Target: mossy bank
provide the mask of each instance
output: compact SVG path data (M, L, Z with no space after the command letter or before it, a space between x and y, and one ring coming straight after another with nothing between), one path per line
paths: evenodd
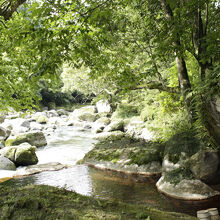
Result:
M11 188L11 187L0 185L0 219L3 220L12 219L16 220L31 219L46 219L50 220L59 219L72 219L86 220L93 219L132 219L130 220L139 219L162 220L172 220L181 219L192 220L196 218L182 214L175 213L171 213L160 211L143 206L127 205L129 204L121 203L116 201L93 199L95 198L80 195L74 192L71 192L64 189L59 189L54 187L41 185L42 186L27 185L29 186Z

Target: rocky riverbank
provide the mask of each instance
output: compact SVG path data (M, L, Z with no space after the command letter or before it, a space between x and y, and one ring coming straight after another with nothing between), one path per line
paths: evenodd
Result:
M114 171L123 172L131 176L136 176L137 180L144 181L144 179L151 177L155 179L159 179L156 185L158 190L172 197L181 199L194 200L208 199L216 196L220 196L219 192L212 189L207 184L219 183L220 177L220 165L219 152L208 148L200 141L196 138L193 131L184 132L173 136L168 142L164 143L157 142L155 138L156 134L150 131L145 122L140 117L124 118L120 118L117 109L113 114L110 106L107 102L101 101L94 106L86 106L70 112L63 110L52 110L27 114L21 119L21 114L15 113L1 116L0 134L1 138L0 163L0 169L16 169L16 167L37 164L36 149L46 145L46 136L51 134L57 127L68 126L76 126L83 130L91 129L95 137L98 141L93 150L88 153L81 162L83 162L100 169L109 169ZM49 164L47 166L41 170L51 169ZM35 171L38 165L35 165Z

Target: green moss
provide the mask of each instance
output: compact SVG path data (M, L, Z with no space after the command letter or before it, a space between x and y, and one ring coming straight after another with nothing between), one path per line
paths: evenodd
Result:
M11 187L3 185L0 185L0 219L5 220L9 219L14 220L24 220L31 219L35 220L40 219L52 220L57 219L67 220L69 219L84 220L93 219L91 220L104 219L113 220L124 219L128 220L141 219L162 220L168 220L184 219L192 220L196 218L182 214L174 213L170 213L149 208L150 207L143 206L131 205L115 201L95 199L90 197L83 196L73 192L49 186L38 186L30 185L23 187Z
M9 146L18 145L25 142L28 142L28 137L27 137L24 135L20 135L15 138L12 137L12 138L6 140L5 142L5 146Z
M163 150L164 148L162 144L156 143L146 143L141 149L140 147L138 152L131 151L128 158L131 160L130 163L131 164L136 164L140 165L147 164L153 161L158 161L162 162Z
M117 108L116 112L117 116L117 118L123 118L121 119L127 118L131 118L131 117L139 115L138 108L138 106L136 105L134 105L130 103L123 103Z
M121 158L126 159L130 159L129 165L130 164L136 164L141 165L146 164L153 161L162 161L163 152L164 146L158 143L147 143L143 141L136 140L128 137L123 137L123 138L111 141L102 141L96 144L93 150L86 154L83 161L86 161L90 159L95 160L102 161L100 160L106 161L110 161L114 163L118 163L116 162Z
M176 169L165 173L164 178L165 181L175 185L179 183L181 181L185 179L189 180L194 179L193 175L190 170L186 168L181 167Z
M95 149L88 153L86 157L92 159L100 161L117 161L119 158L121 154L122 153L118 150L112 149L99 150L101 149Z

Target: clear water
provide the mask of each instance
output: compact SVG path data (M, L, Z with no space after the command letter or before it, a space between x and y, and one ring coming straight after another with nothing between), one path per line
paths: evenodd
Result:
M39 160L38 164L41 164L51 162L58 162L67 165L75 165L78 160L82 159L87 152L91 150L94 142L93 136L89 130L83 130L79 128L75 127L61 127L57 129L56 130L56 131L49 136L47 138L48 145L42 148L38 149L37 154L37 156Z

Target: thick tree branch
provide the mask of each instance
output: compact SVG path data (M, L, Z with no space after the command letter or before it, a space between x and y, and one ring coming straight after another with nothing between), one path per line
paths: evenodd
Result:
M138 87L134 87L128 88L132 90L147 89L156 89L160 91L164 91L170 93L174 93L179 94L180 92L180 91L179 87L169 87L164 85L160 82L154 81L150 81L152 82L148 82L142 85L136 86Z
M15 11L16 11L19 6L26 2L26 0L16 0L18 1L13 2L15 3L9 2L7 6L3 8L1 5L0 12L0 16L4 17L4 20L9 20L12 16ZM6 3L5 1L4 3Z

